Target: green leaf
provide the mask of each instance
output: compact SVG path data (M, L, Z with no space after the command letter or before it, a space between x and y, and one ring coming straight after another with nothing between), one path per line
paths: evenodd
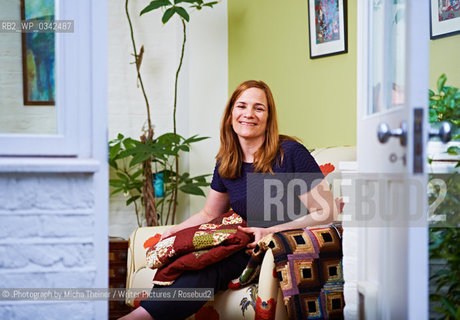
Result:
M186 3L194 3L199 1L195 0L175 0L174 3L177 4L185 2Z
M169 143L167 144L173 143L178 144L183 137L178 134L175 134L171 132L170 133L166 133L157 138L159 139L158 140L164 143Z
M429 112L429 122L432 123L436 122L438 117L436 110L432 109L430 109Z
M115 194L123 191L123 188L118 188L114 190L110 193L110 195L114 195Z
M123 173L119 172L116 172L117 176L122 180L125 181L129 181L129 177Z
M143 14L159 8L163 6L171 5L171 2L168 0L154 0L141 11L140 15L144 15Z
M456 146L452 146L447 149L447 153L450 155L456 155L460 154L460 147Z
M213 174L206 174L202 175L196 176L192 179L200 180L198 179L202 180L205 180L205 178L212 175Z
M143 169L141 169L137 171L132 175L131 174L131 179L134 179L141 175L143 173Z
M124 186L124 181L117 179L110 179L109 181L109 185L113 187L120 188Z
M441 300L443 304L447 309L449 311L450 315L455 316L456 314L455 306L454 306L452 302L447 300L446 298L442 297Z
M447 79L446 75L444 74L442 74L437 81L437 88L439 93L442 92L443 89L446 81Z
M184 141L183 143L185 144L189 144L200 141L210 138L211 137L200 137L197 135L195 135L185 140Z
M203 6L207 6L212 8L213 6L214 5L218 3L217 1L212 1L214 2L211 2L203 4Z
M181 144L183 145L178 145L177 148L179 150L186 151L184 152L189 152L190 150L190 148L186 145Z
M110 147L110 150L109 155L110 159L114 159L119 152L121 148L121 144L120 142Z
M151 155L147 153L148 154L136 154L132 159L130 162L129 166L135 166L133 165L139 164L145 161L150 158L151 158Z
M174 7L175 12L179 14L182 18L188 22L189 22L190 17L186 10L182 7Z
M109 159L109 165L115 169L117 170L118 168L117 162L113 159Z
M140 197L141 196L138 195L134 196L130 198L126 201L126 205L128 206L133 202L140 198Z
M196 195L205 196L204 192L200 188L196 186L191 184L186 184L188 185L181 186L180 189L183 192L189 194Z
M174 15L175 11L174 7L170 7L172 8L167 9L164 14L162 18L162 23L165 24L169 21L172 16Z

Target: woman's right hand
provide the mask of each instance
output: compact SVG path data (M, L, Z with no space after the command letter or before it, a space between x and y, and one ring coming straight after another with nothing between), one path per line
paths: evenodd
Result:
M160 241L172 235L177 232L174 229L173 231L173 227L172 227L168 229L164 232L163 233L160 239Z

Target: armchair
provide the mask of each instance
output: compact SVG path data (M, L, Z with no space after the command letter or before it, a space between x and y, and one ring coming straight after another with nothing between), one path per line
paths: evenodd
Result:
M263 260L258 282L235 290L227 290L216 293L213 301L207 302L197 313L189 318L198 320L203 319L287 319L287 315L278 281L274 274L274 261L272 252L268 249ZM126 288L147 288L152 287L152 281L155 271L147 267L145 258L146 252L149 247L146 241L156 234L160 234L172 226L160 226L158 227L144 227L135 229L129 240ZM356 147L333 147L331 148L323 148L314 150L311 154L320 165L331 164L328 169L337 172L341 161L356 161ZM340 197L339 183L329 177L328 181L331 185L334 196ZM135 300L127 296L126 305L135 306ZM277 306L271 309L268 304Z

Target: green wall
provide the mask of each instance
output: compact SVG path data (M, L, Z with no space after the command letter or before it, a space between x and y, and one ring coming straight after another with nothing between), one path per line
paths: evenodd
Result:
M315 147L356 144L356 1L349 1L348 10L348 53L339 55L311 60L309 57L307 0L291 0L287 1L271 0L228 0L229 37L229 92L231 93L238 84L249 79L263 80L271 87L277 106L281 133L298 136L307 147Z
M280 129L282 133L296 136L302 139L305 145L311 148L340 145L356 145L356 42L357 0L348 0L348 53L313 60L309 59L307 0L291 0L287 1L271 0L228 0L229 42L229 94L240 83L249 79L263 80L269 84L274 94L278 110ZM460 35L430 41L430 88L436 88L436 81L440 74L446 73L448 78L447 84L460 87Z
M434 90L436 87L436 82L439 76L444 72L447 76L447 85L455 86L460 88L460 35L457 35L429 41L430 42L430 88Z

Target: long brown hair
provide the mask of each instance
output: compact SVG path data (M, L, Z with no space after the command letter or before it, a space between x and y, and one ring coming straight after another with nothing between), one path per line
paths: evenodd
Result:
M238 138L232 127L232 113L234 104L244 91L250 88L257 88L263 90L266 96L268 107L268 117L264 142L254 155L254 172L273 173L272 167L276 160L278 152L282 153L280 159L281 163L283 159L283 154L280 147L282 140L297 140L283 135L279 135L275 102L271 91L267 84L262 81L248 80L239 85L232 94L226 106L223 116L220 131L220 139L221 143L219 151L216 158L219 165L219 174L224 178L236 178L240 176L243 156Z

